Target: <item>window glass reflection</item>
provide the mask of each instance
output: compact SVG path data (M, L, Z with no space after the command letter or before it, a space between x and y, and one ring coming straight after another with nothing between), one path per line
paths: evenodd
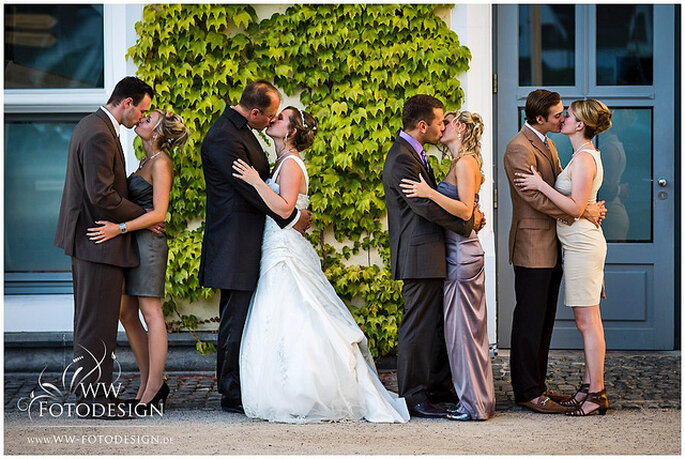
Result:
M573 86L575 82L575 7L571 5L519 5L519 86Z
M596 9L597 21L597 55L596 76L598 85L651 85L653 81L653 39L654 33L653 6L645 5L597 5Z
M69 140L77 121L9 120L5 119L5 153L4 202L5 208L4 231L5 272L27 272L70 271L70 259L64 255L63 251L53 245L65 176Z
M612 108L612 128L598 136L597 145L601 153L604 170L604 180L597 199L606 200L607 214L606 219L602 225L606 239L611 242L650 242L652 238L653 188L652 183L652 108Z
M104 88L103 5L5 5L5 89L38 88Z

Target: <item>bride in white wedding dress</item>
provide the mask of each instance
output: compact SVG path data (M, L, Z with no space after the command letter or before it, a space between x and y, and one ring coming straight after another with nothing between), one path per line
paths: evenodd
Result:
M386 390L380 381L364 335L322 271L319 258L310 243L295 229L282 229L267 216L263 239L259 281L251 301L241 345L240 358L240 373L243 407L247 416L276 422L299 423L364 419L371 422L406 422L410 418L405 401ZM299 152L311 146L316 130L316 121L308 114L289 106L281 112L265 132L273 139L278 156L273 176L264 183L255 170L240 159L234 163L234 176L251 184L270 208L278 214L288 216L294 207L304 210L308 204L308 176Z

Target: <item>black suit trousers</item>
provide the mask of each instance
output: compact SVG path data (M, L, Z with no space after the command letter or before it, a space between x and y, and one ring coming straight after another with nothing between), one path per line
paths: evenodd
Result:
M510 361L512 384L516 402L525 402L535 398L547 390L545 382L547 370L548 356L554 323L562 272L560 260L554 268L530 268L514 266L516 303L512 325Z
M217 380L218 390L222 395L222 404L233 406L241 404L241 395L239 365L240 346L244 327L253 291L233 290L221 289L219 333L217 339Z
M72 270L74 294L74 336L73 341L75 368L83 367L79 375L87 375L77 382L91 385L91 389L102 388L97 383L109 385L112 381L113 360L112 356L115 350L123 281L123 268L107 264L91 262L72 257ZM81 390L82 386L77 385L76 390L77 397L85 398ZM102 360L99 370L96 362Z
M444 335L443 302L443 279L413 279L404 281L403 296L405 301L403 318L398 331L398 353L397 362L399 395L404 398L410 407L428 400L428 393L441 387L445 380L452 381Z

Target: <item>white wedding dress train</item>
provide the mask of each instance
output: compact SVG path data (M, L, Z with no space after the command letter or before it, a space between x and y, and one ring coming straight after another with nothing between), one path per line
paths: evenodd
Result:
M380 381L364 335L322 271L319 258L310 243L294 229L282 229L268 216L264 232L259 282L251 300L241 345L240 368L243 407L247 416L276 422L297 423L365 419L371 422L407 422L409 417L405 401L386 390ZM280 187L274 182L280 171L280 165L267 183L277 194ZM305 209L309 203L307 195L299 194L297 209ZM300 157L290 156L302 168L308 185L306 168Z

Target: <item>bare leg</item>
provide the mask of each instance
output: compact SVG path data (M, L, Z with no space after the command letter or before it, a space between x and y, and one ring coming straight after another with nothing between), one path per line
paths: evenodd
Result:
M167 334L166 325L162 311L160 298L148 297L139 297L139 304L148 329L148 340L149 372L145 390L141 398L141 403L148 403L157 393L163 384L164 368L167 355Z
M145 389L149 371L148 342L147 334L142 325L139 318L138 297L123 294L120 309L120 320L126 332L129 343L136 360L139 369L140 377L140 384L135 398L140 399Z
M585 372L584 381L590 384L589 392L598 392L604 389L604 364L606 347L605 343L603 327L600 314L599 305L588 307L577 307L573 308L576 324L583 337L585 361L586 368ZM595 408L597 405L590 402L584 402L583 407L586 412Z

